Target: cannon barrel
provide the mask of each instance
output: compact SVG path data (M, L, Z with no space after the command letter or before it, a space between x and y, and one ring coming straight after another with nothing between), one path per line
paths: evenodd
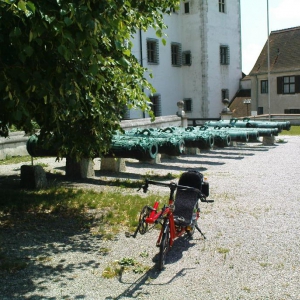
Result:
M112 139L111 146L108 152L103 155L104 157L127 158L132 158L140 160L150 160L155 158L158 152L158 145L154 140L150 140L146 138L140 138L130 139L122 138L118 137L117 139L116 137Z
M133 158L141 160L150 160L155 158L158 152L158 148L157 144L154 140L144 139L138 139L126 140L119 137L116 139L112 138L111 146L108 152L102 155L105 157L128 158ZM53 144L49 149L45 149L39 142L38 137L39 136L33 135L28 139L26 146L29 154L34 157L54 157L58 156L57 146L56 148Z
M291 126L291 125L290 121L259 121L252 120L249 118L245 118L242 120L237 120L239 121L238 124L240 124L242 122L247 122L250 124L249 127L259 128L278 128L279 133L280 132L283 130L290 130ZM232 119L234 120L233 122L237 119Z
M179 137L184 140L185 146L188 147L203 149L210 149L213 147L214 143L214 137L211 132L207 131L199 130L196 129L196 127L189 127L185 128L179 127L166 127L168 128L158 129L158 130L161 134L165 134L170 135L175 137Z
M259 128L239 128L233 127L228 129L229 133L232 129L235 132L245 132L247 133L249 138L248 141L257 141L260 135L259 132ZM270 132L272 131L267 129L269 133Z
M57 149L55 149L54 145L47 149L42 146L39 142L38 137L37 135L31 135L27 141L26 146L27 151L31 157L56 157L58 156L58 152Z
M141 138L147 138L156 142L158 146L158 153L165 154L172 156L177 156L183 154L185 150L185 143L183 139L179 136L174 136L151 128L149 129L142 129L144 130L134 129L129 131L125 131L125 135L123 137L128 139Z
M150 136L153 138L161 138L166 140L173 139L185 142L184 143L185 147L194 147L202 149L207 149L212 148L214 142L212 133L207 132L207 133L195 131L188 130L188 128L176 127L167 127L165 128L152 128L140 130L138 129L134 129L125 133L131 136L137 135L138 137L141 133L143 135Z
M238 131L233 129L229 129L228 131L227 129L228 134L230 135L231 141L235 141L248 142L250 138L249 136L249 132L247 131Z
M209 121L205 123L206 126L211 127L216 127L216 126L224 128L242 128L246 129L254 128L258 130L260 136L268 136L277 135L284 129L289 130L290 128L290 122L279 122L253 121L248 119L250 118L246 118L242 120L235 119L227 120L213 121ZM269 131L265 130L263 129L268 129Z
M228 132L224 130L214 129L208 129L213 133L214 137L214 143L217 147L221 147L221 148L230 146L231 142L231 137Z

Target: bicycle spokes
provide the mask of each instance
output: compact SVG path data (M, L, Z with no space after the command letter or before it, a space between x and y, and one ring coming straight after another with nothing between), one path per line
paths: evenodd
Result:
M141 212L139 217L139 221L138 230L141 235L145 234L147 232L148 228L148 223L146 223L145 219L149 217L150 213L150 208L149 210L148 206L144 206Z

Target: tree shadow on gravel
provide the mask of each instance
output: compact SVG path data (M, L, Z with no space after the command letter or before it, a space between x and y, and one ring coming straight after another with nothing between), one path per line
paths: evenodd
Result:
M63 206L53 212L49 212L42 209L43 199L39 199L41 206L40 213L37 208L30 210L31 205L27 202L28 198L20 199L25 201L28 209L20 209L10 204L7 208L3 205L3 199L1 200L0 215L0 291L1 299L25 299L27 294L30 294L30 299L58 299L55 297L47 297L43 294L49 294L49 286L54 280L58 286L64 286L72 283L80 271L91 270L99 268L100 257L106 255L99 250L104 243L103 236L99 235L93 235L91 232L91 227L95 226L99 219L95 220L95 216L87 213L83 213L74 209L68 209ZM91 254L92 259L88 256L84 259L79 260L73 258L80 254L84 255ZM65 195L58 195L57 203L62 202ZM84 298L84 295L77 295L76 298ZM70 297L62 293L61 298ZM1 195L3 195L4 189L0 188ZM7 201L11 201L7 192Z

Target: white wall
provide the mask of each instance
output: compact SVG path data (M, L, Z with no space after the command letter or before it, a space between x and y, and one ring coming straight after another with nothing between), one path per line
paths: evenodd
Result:
M229 89L229 100L231 100L239 89L240 80L242 76L241 63L241 40L240 17L240 0L226 0L226 13L219 13L218 1L214 1L214 5L210 5L208 12L207 36L208 44L208 51L209 55L208 60L208 88L209 110L209 117L218 117L220 112L224 106L221 101L221 89ZM230 52L230 65L220 65L220 45L228 45Z
M167 35L165 47L160 40L159 47L159 65L147 65L147 54L146 39L150 37L156 38L154 30L150 29L146 32L142 32L143 66L152 71L154 78L149 80L161 96L162 110L162 115L170 115L177 112L177 102L186 98L191 98L193 103L193 112L186 115L190 118L218 118L223 107L221 100L221 89L229 89L229 101L238 90L242 74L241 67L241 42L240 19L240 0L227 0L227 6L226 13L219 13L218 1L196 0L190 0L190 14L184 14L184 3L182 2L180 11L164 18L168 28L165 32ZM177 42L182 44L182 51L191 51L192 59L192 66L175 67L171 66L171 42ZM227 44L230 49L230 65L221 67L219 49L221 44ZM133 54L140 59L139 33L133 38ZM142 113L130 111L130 118L142 118ZM148 96L150 93L145 91Z

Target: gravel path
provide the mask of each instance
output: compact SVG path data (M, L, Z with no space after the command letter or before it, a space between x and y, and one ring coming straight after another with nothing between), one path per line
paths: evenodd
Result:
M159 232L155 230L136 238L126 238L123 231L112 240L104 240L79 227L76 220L66 217L59 220L46 216L35 221L33 227L32 216L23 216L19 222L12 227L5 224L1 216L2 223L0 229L0 265L1 263L1 250L29 264L25 269L10 273L0 271L0 299L7 299L187 299L268 299L283 300L287 299L300 300L300 235L300 198L299 177L300 137L279 136L286 142L268 146L257 144L245 144L222 149L217 149L192 156L187 155L173 160L162 160L161 165L147 165L131 161L127 163L127 172L120 174L106 174L97 171L94 180L75 184L79 186L101 190L108 188L98 182L115 177L137 179L139 174L156 174L179 173L191 167L197 168L209 177L211 198L216 201L212 204L202 204L202 214L198 223L207 237L206 241L196 232L193 240L182 238L177 240L168 255L165 270L159 273L155 266L155 261L158 250L154 245ZM113 267L116 260L127 262L134 261L140 263L139 267L130 267L117 277L106 279L102 276L104 270L109 266ZM18 175L20 165L10 166L0 166L0 175ZM63 163L54 165L56 172L63 171ZM165 191L153 189L154 193Z

